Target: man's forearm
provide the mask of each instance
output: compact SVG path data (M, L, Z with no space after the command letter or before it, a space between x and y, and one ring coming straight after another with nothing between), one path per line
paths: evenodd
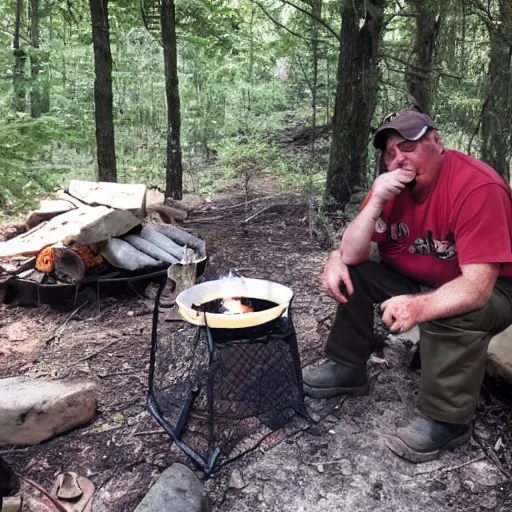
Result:
M375 229L375 225L382 211L382 205L377 201L371 199L365 207L349 225L343 235L340 248L341 248L343 262L348 265L354 265L370 260L371 240Z
M480 286L473 280L463 276L460 276L433 291L412 296L413 309L419 312L419 316L418 323L455 316L484 307L489 300L492 293L493 285Z

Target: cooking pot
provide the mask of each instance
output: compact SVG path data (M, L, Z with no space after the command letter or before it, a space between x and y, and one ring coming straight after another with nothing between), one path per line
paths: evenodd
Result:
M204 282L191 287L178 294L176 301L180 314L186 321L195 325L203 326L207 325L212 328L245 328L260 325L275 319L284 314L288 315L288 309L294 292L286 286L275 282L261 279L245 278L238 278L234 277ZM230 297L242 297L266 300L275 303L274 307L261 311L233 315L198 311L191 306L198 306L216 299L232 298Z

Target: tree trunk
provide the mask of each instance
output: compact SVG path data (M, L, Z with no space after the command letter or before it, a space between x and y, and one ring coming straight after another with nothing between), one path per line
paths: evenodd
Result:
M311 40L312 62L312 119L311 142L311 156L314 157L315 153L316 128L317 120L317 97L318 75L319 43L319 28L317 19L321 19L322 13L322 0L312 0L311 6L312 8L312 13L314 17L311 21L312 23L312 36Z
M40 89L39 76L41 70L38 51L39 47L39 0L30 0L30 41L32 48L30 57L31 77L30 104L30 110L31 116L35 118L39 117L42 112L42 97Z
M112 76L112 61L110 45L108 15L108 0L89 0L95 61L95 73L94 92L98 173L99 181L117 182L117 178L115 148L113 115Z
M13 106L14 111L19 112L26 112L26 98L24 69L26 60L26 52L21 48L20 43L21 21L23 9L23 0L16 0L16 8L14 34L13 43L14 67L13 72L13 87L14 91Z
M180 136L181 123L179 87L177 65L177 45L175 11L175 0L162 0L161 9L161 25L166 86L167 120L167 149L166 172L166 183L165 198L182 199L183 194L182 187L182 158Z
M487 94L487 105L483 113L481 130L482 136L482 159L490 165L509 182L510 178L510 147L512 143L511 129L512 119L512 75L511 71L512 61L512 6L508 0L500 0L500 25L488 24L491 44L490 48L489 83Z
M418 15L416 18L416 35L414 44L412 61L413 67L409 67L406 71L405 77L408 91L414 102L427 112L431 109L433 88L433 77L432 68L435 58L435 51L438 38L440 22L440 16L435 4L430 0L421 0L411 4Z
M326 183L325 202L327 210L333 210L344 206L349 199L353 188L358 185L366 184L367 147L371 121L376 103L376 91L378 72L377 67L378 63L377 56L381 35L385 0L345 0L342 9L342 21L338 67L338 77L329 164Z

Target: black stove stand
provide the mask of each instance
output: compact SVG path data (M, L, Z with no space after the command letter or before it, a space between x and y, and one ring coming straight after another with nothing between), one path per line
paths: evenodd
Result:
M166 283L162 283L155 301L149 378L148 405L150 412L178 446L205 474L209 474L258 446L272 432L281 428L296 415L309 418L304 402L301 367L290 307L287 313L269 322L252 327L239 329L224 329L192 326L182 321L174 321L163 326L159 319L160 310L170 306L160 301Z

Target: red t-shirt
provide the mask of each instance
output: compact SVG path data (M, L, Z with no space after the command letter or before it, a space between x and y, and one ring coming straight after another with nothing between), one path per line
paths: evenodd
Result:
M437 181L431 194L422 203L415 203L410 190L406 188L397 196L386 203L372 238L378 245L382 260L409 277L432 286L439 286L461 275L460 265L479 263L501 263L500 276L512 278L512 199L510 189L496 171L481 161L454 150L447 150Z

